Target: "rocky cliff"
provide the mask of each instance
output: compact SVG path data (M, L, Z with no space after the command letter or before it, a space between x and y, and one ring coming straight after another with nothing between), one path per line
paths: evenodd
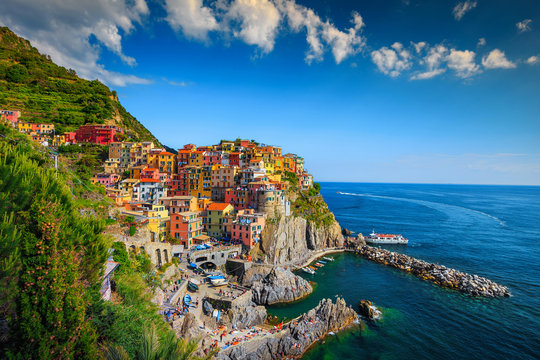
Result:
M278 267L253 267L244 274L243 278L242 285L251 287L253 301L257 304L262 305L269 305L282 302L289 302L297 300L304 297L313 291L312 286L304 279L294 274L289 270Z
M352 308L348 307L343 299L338 298L335 303L328 299L324 299L312 310L286 325L280 333L260 339L254 340L240 344L217 353L216 358L222 360L238 360L242 359L257 360L274 360L300 357L313 343L322 338L331 331L338 331L345 328L353 323L359 317Z
M339 247L343 245L344 240L339 223L338 223L330 212L328 215L329 220L324 222L316 222L312 220L307 220L303 217L293 215L272 220L268 222L262 234L260 248L262 252L261 258L264 262L274 264L293 264L300 263L308 258L310 251L319 250L331 247Z

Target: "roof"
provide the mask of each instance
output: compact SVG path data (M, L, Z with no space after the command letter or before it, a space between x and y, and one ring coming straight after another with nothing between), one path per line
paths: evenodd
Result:
M175 154L166 151L162 151L158 154L161 155L173 155Z
M150 182L154 183L158 183L162 182L160 180L150 179L140 179L139 182L143 182L147 183Z
M156 168L146 168L144 169L142 170L144 171L160 171Z
M208 210L221 211L225 210L228 207L232 205L228 203L213 203L208 205Z

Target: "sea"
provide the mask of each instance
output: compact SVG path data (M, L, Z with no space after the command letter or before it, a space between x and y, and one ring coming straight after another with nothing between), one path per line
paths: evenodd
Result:
M321 193L342 227L357 233L368 234L372 232L403 234L409 241L409 245L388 245L384 248L490 279L509 288L512 296L508 298L476 298L451 290L442 288L399 270L375 263L350 253L334 254L335 261L328 263L314 275L297 273L314 284L314 292L304 300L291 304L270 307L268 312L281 318L293 318L316 306L321 299L341 296L356 310L361 299L369 300L384 311L382 320L349 329L319 341L304 355L303 359L415 359L540 359L540 187L508 186L343 183L322 183Z

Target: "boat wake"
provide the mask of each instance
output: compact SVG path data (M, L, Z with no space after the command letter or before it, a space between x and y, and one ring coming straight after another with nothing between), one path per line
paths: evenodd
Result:
M338 192L338 194L352 196L356 196L373 198L380 199L399 201L403 201L417 204L421 205L437 210L442 206L444 207L457 209L462 211L465 210L465 211L481 215L490 219L496 222L501 226L506 227L506 223L502 220L497 217L481 211L464 207L462 206L446 204L446 203L435 202L424 200L405 198L387 196L367 194L350 193L342 192Z

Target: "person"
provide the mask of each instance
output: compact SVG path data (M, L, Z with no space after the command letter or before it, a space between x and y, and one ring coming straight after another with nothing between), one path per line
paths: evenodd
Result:
M224 341L223 340L223 333L221 333L220 336L220 342Z

